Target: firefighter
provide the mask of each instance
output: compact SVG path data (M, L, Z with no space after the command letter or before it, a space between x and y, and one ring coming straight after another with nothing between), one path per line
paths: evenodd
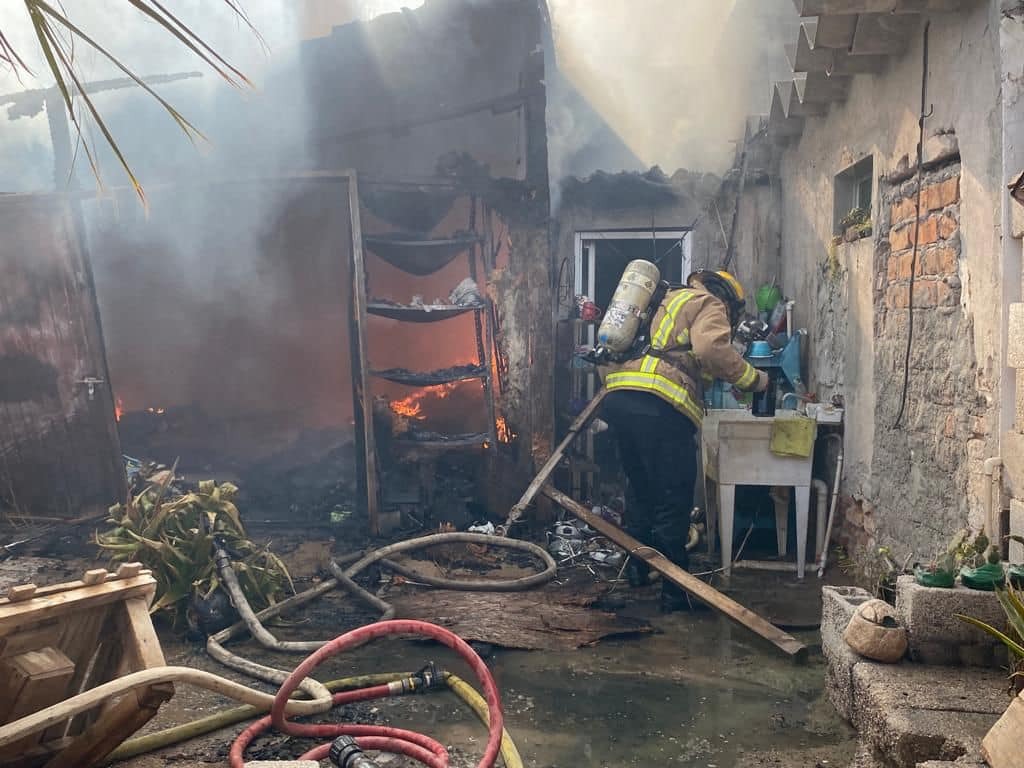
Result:
M657 550L685 570L689 567L685 545L697 474L697 439L703 416L703 385L718 378L743 391L763 391L770 383L767 374L752 367L732 346L733 332L744 310L744 292L738 281L726 271L702 271L691 274L685 287L668 290L653 313L649 331L650 346L638 356L600 369L608 394L602 407L602 418L613 430L628 483L627 528L633 537ZM660 608L667 613L689 605L684 592L675 585L663 579ZM632 587L648 583L648 565L634 556L626 568Z

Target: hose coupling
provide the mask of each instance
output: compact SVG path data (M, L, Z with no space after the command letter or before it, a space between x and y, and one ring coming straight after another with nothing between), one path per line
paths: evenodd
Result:
M363 751L352 737L343 735L335 739L331 746L329 753L329 758L333 765L339 768L379 768L378 764L364 755Z
M425 692L429 690L444 687L446 683L446 672L436 664L436 662L431 661L425 666L406 681L408 686L404 692L408 693L413 692Z

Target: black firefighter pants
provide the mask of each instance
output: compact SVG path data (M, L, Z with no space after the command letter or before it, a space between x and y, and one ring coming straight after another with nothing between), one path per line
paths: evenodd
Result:
M609 424L617 440L620 457L628 482L626 521L627 530L633 537L658 550L672 561L684 568L688 568L688 556L685 550L697 473L697 427L686 417L656 395L638 391L618 390L608 394L602 409L602 418Z

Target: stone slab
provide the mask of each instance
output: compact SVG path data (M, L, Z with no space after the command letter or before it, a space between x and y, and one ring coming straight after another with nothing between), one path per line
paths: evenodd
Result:
M912 660L927 664L995 667L1006 663L1005 650L1001 644L980 630L957 618L955 614L971 616L1001 628L1006 624L1005 615L994 593L967 589L959 586L952 589L929 588L917 585L912 576L900 576L897 585L896 607L899 621L908 631L909 655Z
M887 665L861 661L853 669L854 701L854 724L862 738L896 768L916 768L918 763L933 760L951 761L979 756L981 741L1007 707L1005 673L911 664Z
M1016 369L1024 369L1024 303L1010 303L1009 308L1007 339L1007 366Z
M1010 507L1009 533L1021 536L1024 536L1024 501L1017 499L1012 499ZM1012 540L1009 545L1009 562L1016 564L1024 564L1024 545Z
M1014 431L1002 433L1001 447L1000 452L1003 459L1003 466L1002 470L1004 482L1010 494L1024 500L1024 434ZM1019 387L1024 382L1018 382Z
M852 676L854 666L864 660L848 647L842 636L857 607L872 598L871 594L859 587L825 586L822 590L822 620L821 624L822 650L827 663L826 670L826 689L830 701L842 717L850 723L853 719L854 698Z

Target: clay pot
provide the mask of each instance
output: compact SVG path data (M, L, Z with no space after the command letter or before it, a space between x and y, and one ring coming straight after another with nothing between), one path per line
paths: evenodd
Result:
M881 600L875 599L863 604L857 609L844 633L844 640L855 652L867 658L887 663L894 663L902 659L906 652L908 643L906 630L898 624L895 611L890 605Z

